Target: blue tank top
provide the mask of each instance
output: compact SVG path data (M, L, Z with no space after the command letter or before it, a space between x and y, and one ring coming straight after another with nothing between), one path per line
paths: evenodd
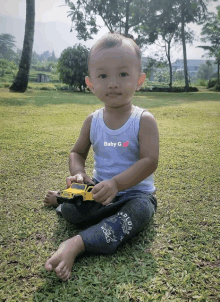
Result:
M126 170L140 159L139 150L139 142L138 137L140 125L140 117L145 109L135 106L135 107L130 117L122 127L116 130L113 130L107 127L103 119L103 113L104 107L93 112L93 116L90 129L90 139L94 153L94 164L93 177L99 182L109 179L117 175ZM136 185L123 191L118 192L117 197L129 191L135 190L139 190L150 193L154 193L155 189L153 175L152 173L151 175Z

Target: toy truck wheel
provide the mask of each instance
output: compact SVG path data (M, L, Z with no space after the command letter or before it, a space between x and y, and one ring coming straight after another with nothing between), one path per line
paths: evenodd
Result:
M77 196L77 206L80 206L83 201L83 197L80 195L81 196Z

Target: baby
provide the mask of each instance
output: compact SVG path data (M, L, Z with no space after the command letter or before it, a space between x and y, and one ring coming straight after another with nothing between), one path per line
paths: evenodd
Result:
M159 135L156 120L148 110L132 105L132 98L135 92L139 90L145 81L146 77L141 68L141 51L133 40L117 33L108 33L99 40L92 48L88 57L88 65L89 75L85 79L87 86L100 101L104 103L104 107L90 114L85 120L78 139L70 153L69 167L71 176L67 178L67 187L73 182L94 184L92 191L94 201L82 202L81 205L65 203L58 205L56 196L57 192L49 191L46 196L44 202L46 206L58 207L64 219L71 223L84 228L78 235L63 242L45 265L47 271L54 270L59 278L66 282L70 277L73 264L76 257L85 251L96 254L114 254L120 246L147 226L157 207L153 174L158 165L159 151ZM85 163L91 144L94 152L94 170L92 179L86 175Z

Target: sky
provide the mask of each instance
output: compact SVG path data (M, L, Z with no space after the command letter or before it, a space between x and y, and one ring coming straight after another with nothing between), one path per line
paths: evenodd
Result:
M68 15L69 7L65 4L65 0L45 0L42 6L42 1L35 1L35 7L36 13L35 20L40 22L61 21L71 26L71 19ZM2 15L8 15L25 19L26 15L26 0L8 0L3 2L5 3L0 5L0 10ZM193 45L187 45L187 59L208 59L208 57L202 57L205 53L205 51L199 48L195 47L202 44L199 40L199 36L201 31L201 26L195 25L197 24L193 24L189 27L194 30L198 41L194 41ZM85 41L76 39L77 32L73 30L71 34L73 35L74 42L79 43L87 47L91 48L94 43L102 36L108 32L108 29L104 25L103 21L101 17L97 17L97 24L103 26L98 33L93 39ZM180 46L174 48L172 52L172 62L179 58L182 59L182 47ZM143 52L142 56L146 56L151 55L157 50L161 51L160 47L152 45ZM216 6L220 4L220 0L216 1L218 2L213 3L208 6L209 11L212 11L216 13Z

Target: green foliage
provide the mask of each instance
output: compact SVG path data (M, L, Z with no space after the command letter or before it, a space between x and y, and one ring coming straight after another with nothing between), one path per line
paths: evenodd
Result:
M200 65L197 73L197 79L201 79L208 80L211 78L214 73L215 69L215 65L210 61L208 59L205 63Z
M220 20L220 6L217 6L218 19Z
M220 85L216 85L215 88L216 91L220 91Z
M32 69L36 71L48 72L52 72L54 74L58 73L57 72L57 63L52 61L48 61L40 62L42 61L37 61L36 65L32 65L31 68Z
M2 57L3 58L7 60L12 61L15 55L13 48L15 48L15 37L10 34L1 34L0 37L0 53Z
M167 62L162 59L163 58L158 59L150 57L148 57L147 61L144 62L144 66L143 71L146 75L146 77L148 80L150 76L155 70L155 69L159 68L163 68L167 67Z
M174 72L173 75L175 80L178 81L183 81L184 79L184 71L182 70L178 70Z
M217 14L211 13L210 12L206 21L203 26L201 34L202 38L201 39L202 42L210 42L212 46L197 46L203 49L208 51L209 58L214 56L218 65L219 68L220 64L220 20ZM219 79L219 71L217 75L218 83L219 84L220 84Z
M17 48L17 49L14 55L13 60L18 68L18 66L19 66L21 58L22 51L21 50Z
M154 78L156 82L164 82L169 83L169 69L166 67L162 67L164 68L157 68L154 74Z
M213 88L216 84L217 86L217 79L215 78L213 78L208 81L208 85L207 88Z
M207 87L208 83L208 81L203 79L198 79L197 81L197 85L200 86L202 86Z
M0 76L3 77L4 77L5 74L12 74L14 77L17 70L16 69L16 64L14 62L6 60L7 59L0 59L0 73L1 71Z
M33 83L29 83L28 86L29 89L42 90L53 91L57 90L56 86L52 83L39 83L35 84Z
M217 62L220 62L220 21L215 13L209 13L209 14L206 21L203 25L203 26L201 34L202 38L201 39L202 42L209 42L211 43L211 47L209 46L198 46L203 48L206 50L208 50L210 56L215 56Z
M11 83L12 82L8 82L7 81L3 82L0 82L0 88L6 88L10 87Z
M81 91L83 85L84 91L86 86L85 79L85 75L86 77L88 72L87 59L89 51L86 47L79 44L80 45L75 45L73 48L69 47L63 51L58 61L57 68L58 71L60 76L60 80L72 87L72 86L79 87L80 91Z

